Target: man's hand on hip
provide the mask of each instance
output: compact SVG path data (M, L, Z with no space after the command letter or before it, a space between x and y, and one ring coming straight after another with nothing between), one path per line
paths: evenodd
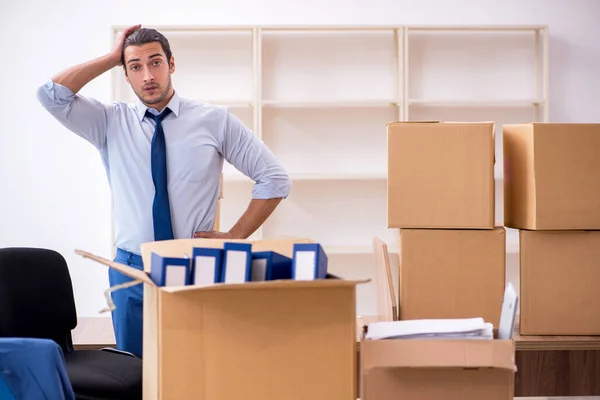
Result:
M194 234L194 238L207 238L226 239L234 239L234 237L231 233L227 232L210 231L208 232L195 232Z

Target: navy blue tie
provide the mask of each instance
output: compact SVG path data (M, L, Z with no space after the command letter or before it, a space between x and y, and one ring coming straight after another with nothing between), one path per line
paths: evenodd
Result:
M161 122L165 116L172 111L168 107L160 115L154 115L146 110L146 116L153 119L156 123L154 134L151 145L151 168L152 176L155 188L155 194L153 206L154 237L156 241L163 240L169 240L174 238L171 219L169 198L168 191L167 166L167 160L165 138Z

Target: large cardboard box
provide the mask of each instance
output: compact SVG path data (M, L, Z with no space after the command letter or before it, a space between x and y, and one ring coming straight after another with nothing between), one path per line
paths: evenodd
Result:
M600 335L600 231L531 231L521 230L520 235L520 333L524 335Z
M315 399L356 400L356 285L361 282L339 279L326 279L315 281L273 281L238 284L221 284L205 287L156 287L147 273L78 250L83 255L124 273L144 283L144 354L143 363L144 399L188 399L211 400L250 399L283 399L298 400ZM149 272L151 253L179 257L192 254L193 246L222 247L224 241L213 239L188 239L146 243L141 247L145 268ZM252 241L254 251L273 250L292 257L293 243L310 241L303 239Z
M514 398L515 352L513 340L361 340L361 400L509 400Z
M494 164L495 160L494 123L404 122L396 122L387 124L388 174L387 222L389 228L446 228L493 229L495 220L495 203Z
M399 279L400 319L429 319L481 317L497 327L499 323L506 281L506 233L504 227L499 226L492 230L415 229L400 229L400 247L401 251Z
M503 125L504 193L504 225L511 228L538 230L591 229L600 229L600 156L600 124L534 123L529 124Z

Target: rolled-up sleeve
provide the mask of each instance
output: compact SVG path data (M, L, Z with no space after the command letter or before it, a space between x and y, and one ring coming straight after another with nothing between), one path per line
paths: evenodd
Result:
M79 94L73 93L70 89L51 80L47 80L44 84L37 88L37 99L46 110L57 120L68 129L93 144L96 148L101 149L106 145L109 106L102 103L97 100L85 97Z
M243 123L240 119L226 110L221 148L225 159L243 173L255 182L252 194L253 199L287 198L291 189L291 179L285 170L268 147L247 127Z

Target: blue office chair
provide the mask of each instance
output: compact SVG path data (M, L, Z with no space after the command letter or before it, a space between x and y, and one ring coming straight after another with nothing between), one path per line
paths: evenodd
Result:
M142 360L128 353L113 349L93 350L74 350L71 333L78 323L71 279L66 261L57 251L35 248L2 248L0 252L0 337L14 337L50 339L57 343L64 353L68 376L77 400L129 400L142 399Z

